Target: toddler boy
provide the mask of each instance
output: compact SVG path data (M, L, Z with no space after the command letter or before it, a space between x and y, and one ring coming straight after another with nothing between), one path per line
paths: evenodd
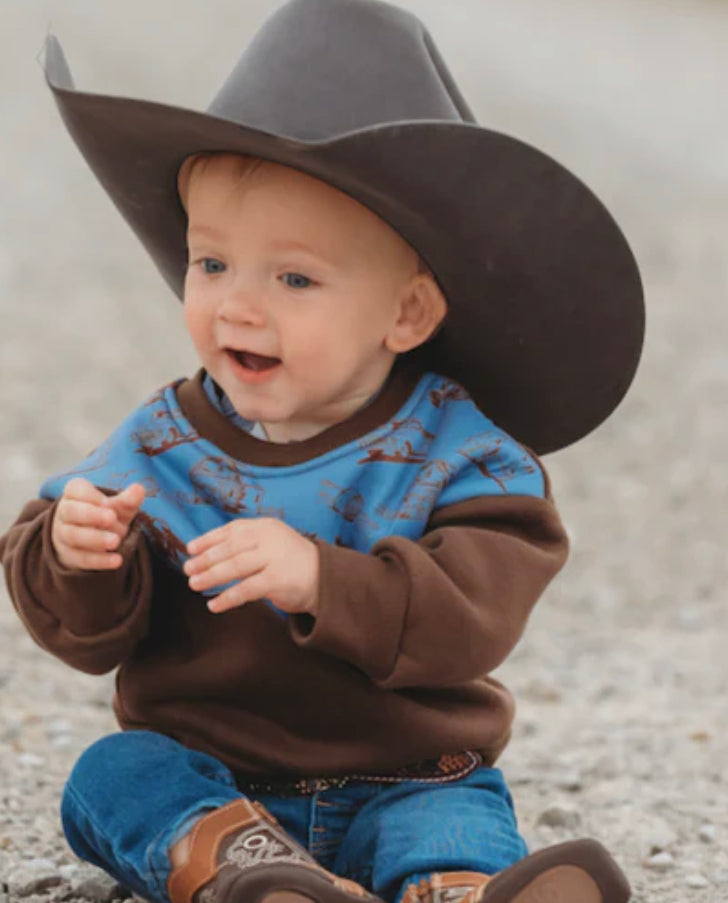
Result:
M244 55L207 115L73 92L58 47L49 46L48 76L70 129L100 178L184 300L184 320L200 359L201 371L154 394L78 467L49 479L0 543L10 594L21 618L39 644L72 666L95 674L119 668L114 706L122 730L84 752L66 786L61 809L72 849L148 899L178 903L340 903L363 899L420 901L612 903L629 898L627 883L605 850L594 841L575 841L527 855L497 758L508 739L513 715L512 697L491 673L516 645L535 600L565 561L567 543L539 458L480 411L486 397L518 427L525 398L537 392L516 366L498 366L499 346L529 344L526 320L543 317L508 287L496 242L479 250L473 239L494 228L494 215L473 201L488 168L479 162L477 142L502 140L467 122L466 108L435 48L416 19L384 4L360 0L294 0L272 18ZM578 198L581 230L590 217L605 267L623 269L623 283L611 289L633 324L639 319L631 257L615 225L587 191L551 161L547 177ZM613 387L609 399L592 399L546 424L538 412L523 420L522 439L540 448L564 443L616 404ZM488 273L510 302L492 321L494 338L469 299L480 298ZM461 154L471 161L456 193L429 188L440 161ZM441 207L443 220L471 227L443 237L425 215ZM599 358L625 388L628 366L608 351ZM539 327L539 345L567 325L564 309L554 325ZM522 296L536 298L553 267L549 264ZM146 157L121 140L116 128L148 144ZM535 219L524 214L522 246L532 245ZM375 84L383 68L391 85L387 96Z

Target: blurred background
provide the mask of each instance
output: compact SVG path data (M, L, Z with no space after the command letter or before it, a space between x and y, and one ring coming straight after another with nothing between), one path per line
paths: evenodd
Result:
M504 760L513 778L527 833L537 844L561 829L540 819L549 800L565 793L580 818L573 830L599 834L621 853L644 900L712 900L728 897L728 859L698 833L708 825L728 842L728 818L715 801L726 796L726 608L728 511L728 252L728 3L717 0L465 0L400 0L425 22L481 123L534 144L577 173L605 202L625 231L643 271L649 325L643 361L629 397L607 423L580 443L545 459L574 545L571 563L534 614L530 632L502 672L520 702L515 739ZM0 525L4 530L47 474L78 460L158 385L196 369L177 303L91 174L60 121L36 58L50 29L60 38L79 88L135 96L203 110L257 26L279 5L271 0L123 0L0 0L0 474ZM44 736L29 712L68 711L71 724L68 763L85 742L110 726L93 683L36 652L3 598L0 607L3 707L16 748L29 749ZM674 859L666 868L651 867L648 860L663 851ZM569 774L580 775L581 785L564 789Z

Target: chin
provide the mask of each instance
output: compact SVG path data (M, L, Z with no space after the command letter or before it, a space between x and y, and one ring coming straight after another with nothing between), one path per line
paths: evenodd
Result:
M264 405L244 404L245 403L238 404L235 398L228 396L232 402L235 409L240 416L245 419L253 422L276 423L287 420L287 416L269 408Z

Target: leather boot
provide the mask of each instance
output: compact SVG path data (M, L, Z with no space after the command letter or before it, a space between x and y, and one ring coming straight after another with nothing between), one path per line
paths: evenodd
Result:
M455 872L436 874L416 884L409 884L401 903L627 903L631 894L629 884L617 865L603 846L594 840L584 839L556 845L531 854L507 869L492 876L473 872Z
M310 854L287 834L261 804L241 798L202 816L190 832L187 862L173 870L168 879L167 890L172 903L383 903L353 881L335 876L319 866Z

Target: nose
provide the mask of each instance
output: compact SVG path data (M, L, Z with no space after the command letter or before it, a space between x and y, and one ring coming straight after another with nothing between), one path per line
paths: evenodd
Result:
M218 310L220 319L233 324L241 324L259 326L265 325L267 321L267 314L265 300L261 292L255 290L252 286L239 283L229 287Z

